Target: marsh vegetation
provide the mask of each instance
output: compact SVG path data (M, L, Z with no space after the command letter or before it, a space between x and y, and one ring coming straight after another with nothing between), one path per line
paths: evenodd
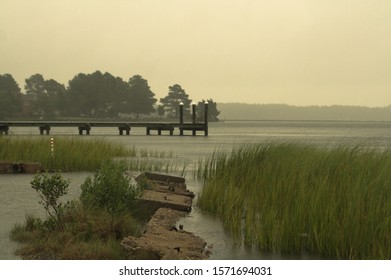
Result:
M238 145L231 150L216 150L210 157L202 158L190 168L204 184L198 200L199 207L204 211L216 213L221 219L226 230L238 244L257 248L262 251L270 251L297 254L308 252L324 258L351 259L391 259L391 151L386 149L377 150L362 146L343 146L335 147L305 144L272 142L260 144L255 143ZM51 154L48 138L22 138L0 137L0 159L16 161L39 161L47 170L80 171L95 171L101 168L101 164L109 159L122 164L127 170L169 172L187 172L188 165L178 163L171 152L131 148L94 138L65 137L57 139L53 158ZM121 258L117 236L139 234L140 225L129 211L116 217L100 209L88 210L79 200L61 216L65 230L52 234L43 234L48 222L28 216L24 224L15 226L12 234L15 241L35 240L36 244L26 243L24 255L34 255L36 249L46 244L56 252L56 258Z
M378 151L358 146L354 147L323 148L316 146L291 143L270 143L268 144L245 144L234 148L230 151L217 151L205 161L200 161L197 175L204 180L204 185L197 204L205 211L216 213L222 220L225 228L234 238L238 244L259 248L260 250L284 252L299 254L304 251L327 258L350 259L391 259L391 154L390 150Z
M180 164L174 163L170 160L173 156L172 152L155 150L149 150L144 148L128 147L119 143L112 143L100 138L94 138L84 139L76 136L74 137L54 137L54 152L51 151L50 137L0 137L0 161L23 162L36 162L41 163L43 169L50 171L75 172L76 171L95 171L100 168L101 163L113 159L125 162L129 170L140 171L148 170L151 171L171 172L177 169L184 169Z
M93 178L88 177L82 185L80 199L61 203L60 198L67 192L68 182L62 178L60 174L51 175L40 173L35 175L31 185L39 194L41 199L40 203L44 206L47 214L45 219L34 217L28 214L23 224L18 224L13 227L10 236L12 240L23 243L15 253L27 259L125 259L126 255L122 249L120 243L125 236L139 236L143 222L139 215L135 215L137 208L135 201L141 191L137 185L131 183L129 178L124 175L125 167L121 163L104 162Z

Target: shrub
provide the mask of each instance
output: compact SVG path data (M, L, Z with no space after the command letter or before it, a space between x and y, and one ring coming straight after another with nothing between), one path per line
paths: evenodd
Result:
M67 193L70 181L63 179L61 175L57 173L51 176L47 174L43 173L37 173L34 177L31 183L31 187L36 190L41 198L41 200L39 203L43 205L47 213L50 217L46 222L47 228L54 228L57 222L63 230L64 226L61 217L65 207L69 203L64 204L59 202L59 198Z
M131 209L132 203L139 194L139 188L135 185L131 184L130 179L123 172L127 169L123 163L117 163L108 161L102 164L101 169L96 172L93 179L89 176L81 186L82 193L81 194L80 199L83 205L88 209L103 209L109 213L112 218Z

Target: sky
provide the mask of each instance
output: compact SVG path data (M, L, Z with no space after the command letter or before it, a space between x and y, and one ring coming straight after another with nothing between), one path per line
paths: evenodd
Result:
M79 73L108 72L127 81L132 75L141 75L149 84L158 99L167 95L169 86L179 83L194 102L211 98L217 102L232 102L270 104L282 103L296 106L319 105L345 105L379 107L391 105L391 0L155 0L0 0L0 74L11 73L23 91L25 79L36 73L42 74L45 79L53 79L67 86L69 80Z

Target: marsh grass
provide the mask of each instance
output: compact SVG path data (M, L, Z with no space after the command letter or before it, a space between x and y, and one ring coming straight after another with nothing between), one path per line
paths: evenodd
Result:
M26 138L22 137L0 137L0 161L23 162L37 162L41 163L44 170L53 171L63 171L67 172L78 171L95 171L100 167L101 163L112 159L126 162L127 166L130 170L139 171L174 172L178 170L184 170L183 166L172 160L173 156L172 152L154 150L150 150L143 148L137 149L134 147L128 148L123 145L105 141L104 139L98 138L93 138L87 139L79 137L54 137L54 153L51 152L50 137L37 137Z
M158 150L152 149L154 150L148 149L143 148L139 150L139 156L143 158L149 157L147 158L161 158L159 159L166 158L172 158L173 156L173 155L172 151Z
M122 145L110 143L98 138L84 139L77 137L54 137L54 152L52 155L49 137L29 138L0 137L0 160L4 161L23 162L37 162L41 163L44 169L49 170L76 171L91 171L95 170L100 166L101 162L109 160L116 157L130 157L135 156L136 152L134 148L130 149L126 148Z
M247 246L255 246L262 250L286 252L297 254L303 251L311 252L319 256L343 259L391 259L391 152L387 150L381 152L360 147L341 147L330 149L301 144L272 143L268 144L244 144L228 152L217 151L205 161L200 161L197 176L205 181L197 204L204 210L216 213L220 216L227 231L233 236L237 243L243 243Z

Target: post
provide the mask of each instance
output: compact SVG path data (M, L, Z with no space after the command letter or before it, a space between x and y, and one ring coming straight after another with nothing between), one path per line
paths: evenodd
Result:
M183 104L184 106L183 102L180 102L179 109L180 121L180 125L183 125ZM180 134L182 137L183 133L183 130L180 126L179 130L180 128Z
M204 107L204 135L207 136L208 136L208 102L205 102Z
M51 157L54 158L54 139L52 136L50 140L51 150Z
M192 120L193 124L196 124L196 105L194 102L192 105ZM197 129L193 128L192 133L193 136L197 135L196 134L196 130Z
M4 132L5 135L8 135L9 127L7 124L0 124L0 134L1 136Z
M40 125L39 128L40 134L43 135L44 133L45 130L46 132L46 134L49 135L50 127L50 125L48 124L43 124L45 125Z

